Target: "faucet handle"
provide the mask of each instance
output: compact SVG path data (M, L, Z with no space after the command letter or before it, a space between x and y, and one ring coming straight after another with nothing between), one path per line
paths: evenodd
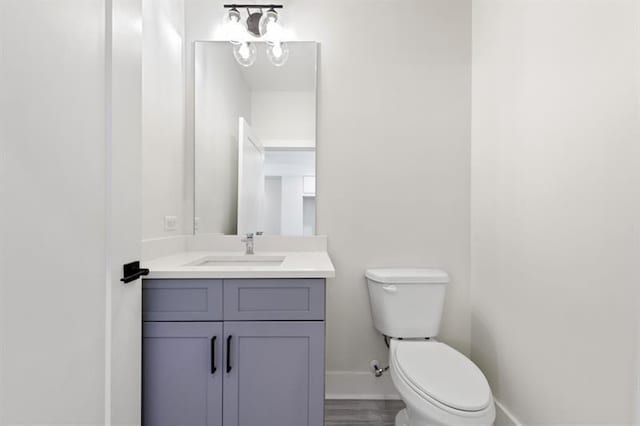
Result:
M253 255L254 253L254 234L252 233L247 233L245 238L241 240L242 242L246 244L245 255Z

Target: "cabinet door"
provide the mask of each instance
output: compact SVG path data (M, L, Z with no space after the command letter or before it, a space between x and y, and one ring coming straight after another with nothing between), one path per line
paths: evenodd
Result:
M224 401L224 426L322 426L324 417L323 411L324 399L324 322L286 322L224 322L225 348Z
M223 327L221 322L144 322L143 326L143 378L142 400L143 426L222 426L222 389L224 369L222 367Z

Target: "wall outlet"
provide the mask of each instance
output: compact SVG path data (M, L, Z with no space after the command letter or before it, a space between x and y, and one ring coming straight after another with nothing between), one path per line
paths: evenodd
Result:
M194 220L194 230L197 231L199 230L200 224L200 217L195 217Z
M173 231L177 230L177 216L165 216L164 219L164 230L167 231Z

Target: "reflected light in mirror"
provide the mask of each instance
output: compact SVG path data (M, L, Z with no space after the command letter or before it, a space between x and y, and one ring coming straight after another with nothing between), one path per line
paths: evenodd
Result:
M287 61L289 54L289 49L286 43L280 42L276 42L268 45L267 50L267 54L272 64L276 66L280 66L284 65Z
M252 43L246 41L234 46L233 51L235 57L239 64L245 67L251 66L255 63L257 54L255 45Z

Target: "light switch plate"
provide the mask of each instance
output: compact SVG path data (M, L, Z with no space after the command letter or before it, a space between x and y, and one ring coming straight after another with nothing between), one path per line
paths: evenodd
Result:
M165 231L175 231L177 228L177 216L165 216L164 221L164 227Z

